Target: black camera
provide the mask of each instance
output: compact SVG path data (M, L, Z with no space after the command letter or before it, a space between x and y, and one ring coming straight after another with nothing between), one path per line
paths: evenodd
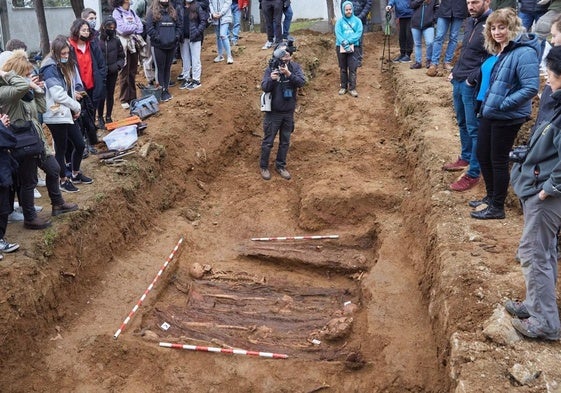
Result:
M295 52L297 51L297 47L294 44L295 40L294 37L290 36L287 37L286 45L286 49L291 55Z
M271 58L269 62L269 66L272 71L280 71L280 68L284 66L286 66L287 62L281 59L274 57L272 58Z
M528 146L526 145L521 145L519 146L515 146L511 152L509 154L509 160L512 162L519 163L523 163L525 160L527 156L528 152Z

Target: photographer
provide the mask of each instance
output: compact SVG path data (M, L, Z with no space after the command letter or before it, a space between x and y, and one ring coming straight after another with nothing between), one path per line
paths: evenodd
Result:
M525 280L526 287L525 300L521 302L509 300L505 303L506 310L515 317L512 321L514 328L523 335L527 337L551 340L560 340L560 324L558 307L556 302L557 262L558 255L557 236L561 227L561 46L552 47L546 58L546 65L549 82L552 91L551 98L557 104L551 115L536 126L529 143L528 153L523 162L514 164L511 172L512 186L522 205L524 217L524 227L517 254Z
M297 89L305 84L305 77L300 65L291 60L291 55L296 50L291 41L287 44L281 44L275 50L269 66L265 71L261 86L264 93L271 93L271 110L265 113L263 126L264 134L262 142L260 162L261 174L264 180L270 180L271 176L269 169L269 157L276 135L280 131L278 151L275 162L275 169L284 179L288 180L292 177L286 169L286 159L289 148L291 134L294 129L294 113L296 106Z

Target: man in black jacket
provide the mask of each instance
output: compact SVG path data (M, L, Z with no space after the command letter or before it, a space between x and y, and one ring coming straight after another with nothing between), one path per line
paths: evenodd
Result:
M466 191L478 183L480 176L480 168L476 153L479 122L476 113L475 85L481 64L486 60L489 55L485 49L483 31L486 19L490 15L489 0L467 0L468 11L471 17L467 20L462 47L458 60L449 76L451 82L453 86L453 102L460 133L461 153L456 161L444 165L443 169L449 171L460 171L468 167L467 172L456 181L450 185L450 189L457 191ZM481 201L471 201L470 206L477 207Z
M271 176L269 169L269 159L276 135L280 132L278 150L275 162L275 168L281 177L288 180L292 177L286 169L286 160L290 142L290 136L294 129L294 115L297 98L297 89L305 84L305 76L299 64L291 60L291 54L289 48L284 44L280 44L274 52L271 64L265 71L261 86L264 93L271 93L271 110L265 112L263 127L264 135L261 148L260 167L261 175L264 180L270 180Z
M363 27L363 35L367 28L367 14L371 11L372 5L372 0L350 0L353 5L353 11L355 15L362 21ZM364 55L363 50L364 44L363 46L362 41L360 46L356 47L357 56L359 61L358 66L362 66L362 60Z

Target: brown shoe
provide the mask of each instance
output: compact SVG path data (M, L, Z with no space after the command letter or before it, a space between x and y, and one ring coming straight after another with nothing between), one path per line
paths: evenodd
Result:
M438 70L437 72L437 67L435 64L431 64L427 70L426 75L430 77L434 77L437 76Z
M453 67L454 66L450 63L444 63L444 64L443 68L448 71L452 71Z
M459 156L455 162L450 162L443 165L442 169L446 171L461 171L465 169L469 166L469 162L468 162L464 160L460 157Z
M60 205L53 205L52 208L52 216L56 216L70 212L78 210L78 205L74 203L70 203L66 202Z
M24 228L29 229L35 230L39 230L47 228L51 226L52 224L50 220L44 219L37 216L34 220L30 221L24 221Z
M450 189L454 191L463 192L468 190L476 186L480 180L479 177L475 178L470 177L467 175L462 175L459 179L450 185ZM473 217L473 213L472 211L472 215Z

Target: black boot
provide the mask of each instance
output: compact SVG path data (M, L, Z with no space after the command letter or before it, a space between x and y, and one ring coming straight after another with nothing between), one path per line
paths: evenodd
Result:
M473 208L476 208L484 204L487 205L491 204L490 203L490 198L489 196L485 196L485 197L479 200L473 200L469 202L468 203L469 206Z
M488 207L484 209L479 211L475 211L471 212L471 217L477 219L485 220L490 219L504 219L505 215L504 208L499 208L492 205L489 205Z

